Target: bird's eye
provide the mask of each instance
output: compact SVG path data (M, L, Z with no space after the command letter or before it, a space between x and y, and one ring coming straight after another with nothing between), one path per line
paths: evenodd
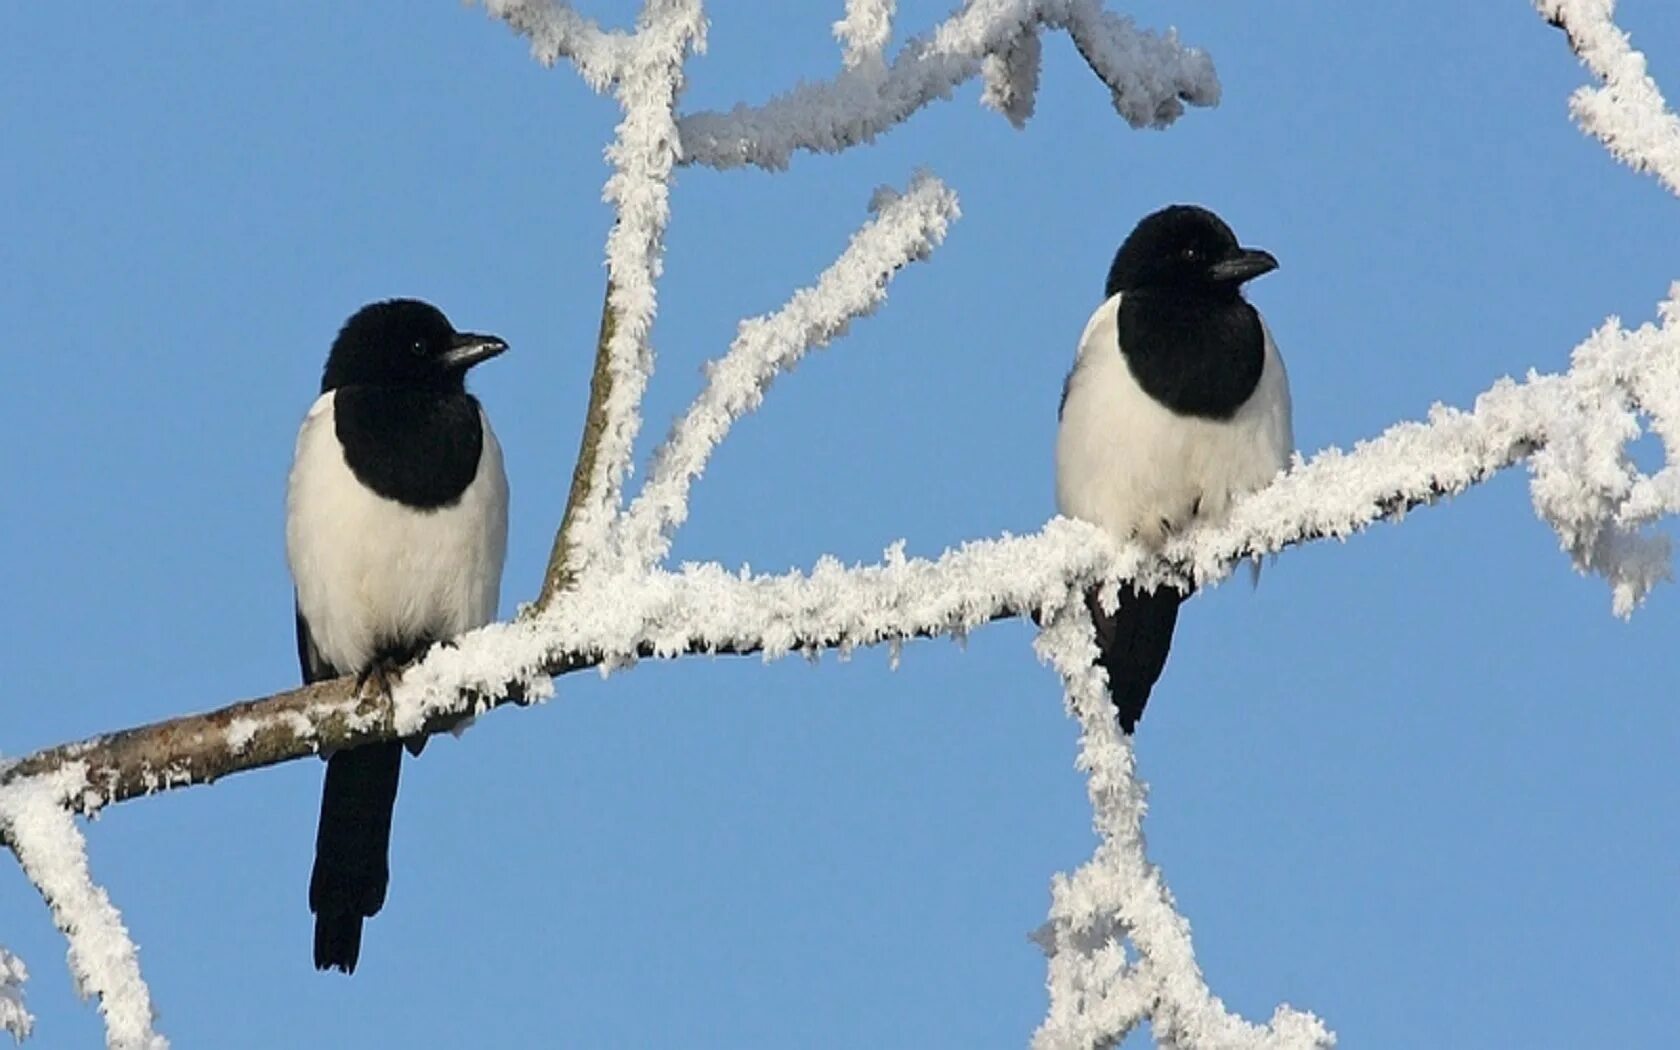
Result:
M1199 249L1193 246L1188 246L1181 250L1180 255L1183 260L1190 262L1194 262L1200 258L1201 254Z
M410 352L417 356L424 356L427 351L427 344L425 340L421 339L416 339L410 346Z

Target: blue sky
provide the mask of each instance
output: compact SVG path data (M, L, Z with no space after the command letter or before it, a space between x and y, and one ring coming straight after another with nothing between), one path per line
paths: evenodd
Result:
M0 652L7 666L0 749L10 753L285 688L297 680L280 507L293 438L335 327L360 303L389 295L420 295L515 347L475 380L504 444L515 498L503 613L534 594L570 476L602 286L602 151L618 114L566 69L541 70L507 29L456 3L292 3L288 5L17 6L4 15L0 233L1 405L13 451L0 459ZM800 368L731 437L700 484L675 556L771 570L876 556L896 538L925 555L965 538L1033 529L1052 512L1051 451L1059 384L1115 246L1139 216L1168 201L1204 202L1284 265L1252 288L1290 363L1301 449L1345 445L1532 368L1551 371L1609 313L1644 322L1675 277L1680 205L1571 127L1565 99L1584 78L1560 37L1521 3L1376 5L1113 3L1212 50L1226 98L1162 133L1128 130L1064 37L1049 39L1037 117L1023 134L979 106L973 83L865 150L796 159L788 173L682 171L675 190L644 447L652 448L742 317L772 308L831 261L859 222L872 189L928 166L960 192L965 215L933 262L900 276L882 313ZM1043 961L1026 936L1046 914L1049 876L1089 855L1090 819L1055 676L1032 659L1029 627L1013 622L949 643L834 661L683 660L614 677L570 676L546 708L497 714L407 766L394 834L393 889L352 980L312 971L305 895L322 767L312 760L115 808L90 829L92 862L134 931L167 1035L184 1047L630 1045L1022 1046L1044 1010ZM1148 829L1215 991L1252 1018L1284 999L1322 1014L1350 1047L1655 1045L1677 1027L1680 592L1664 587L1629 624L1612 619L1603 583L1577 577L1511 472L1463 497L1341 544L1319 543L1192 602L1137 745L1153 794ZM719 3L685 105L727 107L833 71L832 4ZM70 992L61 939L16 866L0 863L0 941L27 958L41 1047L98 1045L98 1017ZM1680 8L1630 0L1621 14L1673 98L1680 89ZM946 5L903 1L902 27L929 26ZM635 5L599 0L584 9L622 24Z

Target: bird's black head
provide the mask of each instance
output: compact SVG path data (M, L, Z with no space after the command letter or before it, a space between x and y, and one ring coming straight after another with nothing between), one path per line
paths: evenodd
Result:
M1108 274L1105 296L1141 290L1156 290L1235 299L1243 283L1277 268L1278 262L1269 252L1241 247L1229 226L1210 210L1191 205L1172 205L1143 218L1119 248Z
M441 311L427 303L410 299L394 299L366 305L348 319L335 339L323 373L322 393L347 386L397 387L454 392L463 390L467 369L504 351L508 344L495 336L458 332Z

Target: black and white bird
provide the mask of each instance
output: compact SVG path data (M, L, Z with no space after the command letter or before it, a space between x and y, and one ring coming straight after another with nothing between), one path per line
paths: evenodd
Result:
M499 337L458 332L439 309L417 300L399 299L367 305L348 319L332 345L317 398L301 426L288 485L286 547L295 587L298 654L306 683L356 673L360 687L386 688L386 677L433 644L489 622L496 613L506 545L508 490L500 448L478 401L464 389L467 369L507 349ZM309 900L315 920L315 967L353 972L358 961L363 920L381 910L388 884L388 847L403 745L393 741L335 752L327 762Z
M1099 525L1121 541L1137 541L1156 548L1195 520L1221 517L1236 496L1264 487L1287 465L1293 449L1290 397L1283 363L1261 316L1242 296L1242 284L1277 267L1269 252L1241 247L1227 224L1205 208L1176 204L1145 217L1122 243L1109 270L1104 301L1087 322L1063 393L1056 453L1057 500L1061 513ZM1131 734L1165 665L1183 593L1169 585L1147 593L1123 583L1116 612L1107 615L1093 592L1086 598L1096 622L1100 658L1123 731Z

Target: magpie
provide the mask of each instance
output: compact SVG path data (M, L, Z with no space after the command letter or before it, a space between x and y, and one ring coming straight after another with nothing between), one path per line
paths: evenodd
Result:
M508 489L501 450L481 406L463 385L467 369L503 352L508 344L494 336L458 332L439 309L414 299L394 299L363 306L339 330L325 365L320 394L301 425L287 488L286 552L295 587L297 649L305 683L356 674L358 690L388 690L388 678L431 645L492 620L496 611L506 546ZM309 894L316 968L355 971L364 919L379 912L387 891L389 838L404 744L392 740L339 751L328 757Z
M1286 466L1293 450L1290 397L1283 363L1261 314L1241 296L1243 283L1277 268L1277 260L1267 251L1241 247L1229 226L1209 209L1174 204L1143 218L1118 249L1107 276L1104 300L1088 320L1062 394L1056 450L1056 494L1060 513L1101 526L1116 538L1159 549L1169 537L1196 521L1222 517L1235 497L1264 486ZM1113 614L1103 611L1095 588L1085 596L1096 626L1100 666L1106 669L1120 727L1132 734L1166 662L1180 604L1189 595L1169 585L1149 591L1125 583Z

